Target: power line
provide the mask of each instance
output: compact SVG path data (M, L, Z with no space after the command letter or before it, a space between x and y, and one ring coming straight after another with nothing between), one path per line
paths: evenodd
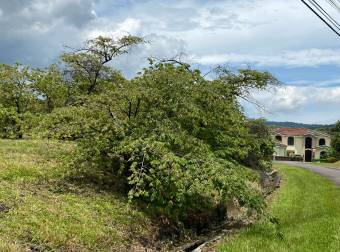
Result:
M335 27L336 25L336 28L340 30L340 26L337 22L337 21L332 18L316 1L312 0L308 0L317 10L323 14L326 19L331 22Z
M339 36L340 36L340 26L325 10L317 3L313 0L308 0L316 9L313 8L303 0L301 1L315 14L330 28Z
M334 32L339 36L340 36L340 31L337 27L335 28L328 22L327 21L327 20L330 21L328 17L323 14L318 13L315 9L310 6L305 0L301 0L316 16L320 19ZM323 15L324 17L320 16Z
M336 3L339 3L340 5L340 1L338 0L333 1L335 0L327 0L328 3L334 8L338 11L340 12L340 6Z

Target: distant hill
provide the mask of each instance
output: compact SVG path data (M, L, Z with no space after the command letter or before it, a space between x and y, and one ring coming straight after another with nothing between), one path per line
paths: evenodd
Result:
M334 127L334 124L329 125L315 124L307 124L291 122L281 122L267 121L266 124L271 127L276 128L306 128L315 130L316 129L324 129L322 130L330 129Z

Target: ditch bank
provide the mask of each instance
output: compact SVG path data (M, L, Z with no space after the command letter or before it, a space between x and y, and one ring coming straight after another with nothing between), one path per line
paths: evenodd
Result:
M241 207L236 199L233 200L223 208L214 209L215 214L211 214L193 217L202 219L199 222L197 219L193 221L197 225L191 230L184 234L181 229L168 223L157 230L155 237L156 242L144 243L144 246L140 244L132 249L135 251L146 251L144 252L162 251L203 252L214 251L212 247L226 236L234 233L240 229L254 224L258 219L255 213L249 214L245 209ZM281 177L276 170L269 172L262 172L260 175L260 184L264 196L268 199L270 195L280 187ZM160 218L162 223L166 223L166 219Z

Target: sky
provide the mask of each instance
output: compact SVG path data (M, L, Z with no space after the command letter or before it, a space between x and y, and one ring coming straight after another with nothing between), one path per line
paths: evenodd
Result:
M262 105L261 109L249 103L241 102L247 115L252 118L264 117L276 121L290 121L306 123L333 123L340 119L340 38L334 33L298 0L174 0L170 1L160 0L14 0L8 1L0 0L0 63L12 64L18 62L36 67L45 67L58 60L58 55L66 50L64 46L78 47L86 40L101 35L117 37L129 34L141 36L151 42L133 49L129 55L121 56L113 61L113 65L124 73L130 79L146 65L148 57L171 58L177 55L184 55L185 60L205 73L219 65L224 65L234 69L247 67L270 72L283 84L279 87L263 92L252 92L252 98ZM325 0L318 0L335 17L340 19L340 13L330 7Z

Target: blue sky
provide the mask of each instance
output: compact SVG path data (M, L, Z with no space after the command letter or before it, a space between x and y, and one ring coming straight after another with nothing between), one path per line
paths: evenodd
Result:
M119 57L113 64L130 78L145 65L147 57L152 56L161 58L172 57L184 53L184 59L205 71L221 64L235 68L244 67L270 71L282 82L283 86L269 92L252 93L252 98L261 103L265 109L259 109L250 104L244 104L246 114L251 117L265 117L270 120L312 123L332 123L340 119L340 39L332 32L298 0L175 0L171 1L155 0L13 0L0 2L0 28L1 32L0 49L0 61L4 63L18 62L43 67L57 60L58 56L64 49L63 45L79 46L82 41L100 35L121 36L129 33L145 37L151 43L135 49L130 55ZM318 1L335 16L340 19L340 13L330 8L325 0Z

